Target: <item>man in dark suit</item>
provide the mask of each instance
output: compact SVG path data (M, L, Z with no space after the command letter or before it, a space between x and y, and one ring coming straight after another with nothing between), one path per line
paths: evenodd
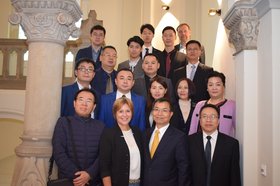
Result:
M178 51L183 53L186 54L186 43L190 40L191 34L191 30L190 26L186 23L182 23L177 27L176 31L177 30L178 35L180 42L179 44L175 45L175 49ZM199 58L200 62L201 63L205 64L205 50L203 46L201 44L201 50L202 52Z
M139 129L143 131L145 128L146 124L145 111L146 103L144 97L138 95L130 91L134 83L134 79L133 74L130 69L127 69L123 68L125 69L120 69L117 73L117 75L115 81L117 87L117 91L106 95L102 95L101 97L100 110L98 119L104 122L106 126L106 127L110 128L116 125L116 122L113 116L112 109L115 100L121 97L125 96L125 97L130 99L133 103L134 109L134 113L131 121L131 125L134 126L138 126Z
M237 140L218 131L219 119L219 108L214 105L206 104L201 108L200 113L200 124L202 131L189 136L188 140L189 142L189 154L191 171L192 185L195 186L241 186L240 170L239 161L239 143Z
M92 59L95 63L96 69L98 69L101 67L100 56L106 33L106 31L104 27L100 25L96 25L92 27L90 31L90 36L91 44L90 46L79 50L76 56L75 61L77 61L82 58L88 58Z
M160 59L160 67L158 73L160 75L171 79L172 81L175 69L185 66L187 62L186 57L186 55L176 50L174 46L174 43L176 39L176 32L174 28L170 26L168 26L164 28L162 32L162 39L164 43L164 47L165 47L161 54Z
M171 80L165 77L157 75L157 70L159 69L160 65L160 64L156 55L154 54L148 54L143 58L142 68L144 72L144 75L141 77L135 79L135 81L134 85L132 89L136 94L143 96L147 99L147 95L149 90L150 84L151 79L157 76L163 78L166 83L168 87L168 91L170 98L172 102L175 102L175 98L173 90L173 88Z
M116 70L114 70L114 68L116 64L117 56L117 52L114 46L105 46L101 52L100 58L101 62L101 68L97 69L95 73L95 77L93 79L91 83L92 86L96 88L94 89L99 92L101 95L110 93L114 91L116 91L115 79L116 77Z
M190 40L186 45L187 55L188 64L174 71L173 86L174 84L175 86L179 79L184 78L188 78L192 80L194 84L196 89L196 93L194 95L192 99L193 102L196 103L202 100L206 100L210 98L208 93L207 90L207 83L206 81L209 75L213 70L213 68L200 63L199 58L201 54L201 45L199 41L194 40Z
M171 104L168 100L164 98L160 98L154 102L152 114L155 121L155 127L147 130L144 139L144 169L143 186L187 186L190 184L189 171L189 166L187 148L187 142L186 135L182 132L175 128L170 126L169 122L173 114Z
M129 68L133 72L134 76L135 79L139 77L143 76L144 73L142 68L142 64L141 53L142 47L144 43L142 39L138 36L134 36L130 38L129 38L127 42L128 49L129 55L129 59L123 62L118 65L118 70L124 68Z
M144 43L143 47L142 48L142 52L141 54L142 60L146 54L151 53L155 55L159 58L161 54L161 51L157 49L152 46L152 41L154 37L154 33L155 31L154 27L150 24L143 24L140 29L141 38L143 39Z
M75 94L80 90L84 88L89 88L94 91L97 97L96 96L96 101L97 103L100 98L99 94L94 90L90 83L94 77L95 73L95 64L93 60L85 58L81 58L80 60L75 63L75 69L74 73L76 78L76 82L70 85L65 86L62 88L61 103L61 116L73 116L75 112L75 110L73 104ZM94 114L96 115L98 111L97 107ZM92 112L92 116L94 119L94 116Z

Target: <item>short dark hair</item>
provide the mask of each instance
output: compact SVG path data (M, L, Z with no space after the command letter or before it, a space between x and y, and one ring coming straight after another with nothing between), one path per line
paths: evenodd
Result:
M188 96L190 99L194 97L192 96L194 96L196 91L194 83L189 79L187 78L181 78L181 80L180 78L176 84L175 91L176 89L176 97L179 98L178 95L177 90L180 83L180 82L185 81L187 81L188 87Z
M225 75L223 73L216 71L212 71L209 75L207 79L207 83L209 79L213 77L217 77L220 78L222 82L224 87L225 87L226 79Z
M186 47L187 49L188 45L193 44L197 44L201 50L201 43L199 41L195 40L191 40L186 43Z
M172 30L175 34L176 36L176 32L175 29L171 26L167 26L162 30L162 34L167 30Z
M117 70L116 75L117 78L118 76L118 74L122 71L130 72L132 75L134 80L134 75L132 71L128 68L119 68L121 69Z
M88 58L81 58L79 59L75 62L75 70L78 70L79 65L84 62L89 63L90 63L94 66L94 70L96 66L95 67L95 63L92 59Z
M170 100L166 98L163 97L163 98L156 99L153 103L153 106L152 107L153 109L156 103L160 103L167 102L169 104L170 110L172 113L173 111L173 107Z
M74 97L74 101L76 101L78 97L78 95L82 92L87 92L92 94L94 98L94 104L98 103L97 102L97 98L96 93L92 90L88 88L85 88L81 89L77 92L76 93Z
M181 23L181 25L180 23L176 29L178 32L179 27L183 26L187 26L189 30L191 30L190 26L186 23Z
M104 27L100 25L95 25L91 28L90 33L91 35L94 30L99 30L103 31L105 37L106 33L106 31Z
M127 42L127 46L129 46L131 42L136 42L137 43L142 47L144 45L144 41L138 36L134 36L130 38L129 38Z
M105 49L109 49L107 48L115 50L117 52L116 48L114 46L108 45L106 46L104 46L101 51L101 53L102 55L105 50Z
M155 57L158 63L159 63L159 59L158 56L152 53L148 53L144 56L143 60L144 62L144 60L147 56L151 56Z
M153 26L150 24L143 24L140 29L140 33L142 34L144 30L144 29L148 29L149 30L154 34L155 30Z
M220 111L219 107L215 106L217 105L210 104L206 104L202 106L199 112L199 115L201 115L202 111L206 108L214 108L212 109L216 110L216 111L218 115L218 119L220 116Z

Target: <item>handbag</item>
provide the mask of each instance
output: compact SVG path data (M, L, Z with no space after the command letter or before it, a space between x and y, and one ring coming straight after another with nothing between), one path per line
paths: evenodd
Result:
M53 166L54 160L54 156L52 155L49 161L50 165L49 166L48 177L47 186L74 186L73 181L67 178L56 179L52 180L51 178ZM78 163L77 154L73 138L73 132L71 123L68 117L66 117L67 120L69 125L68 125L70 130L68 131L70 131L72 146L74 154L75 162L76 160L76 165L80 165Z

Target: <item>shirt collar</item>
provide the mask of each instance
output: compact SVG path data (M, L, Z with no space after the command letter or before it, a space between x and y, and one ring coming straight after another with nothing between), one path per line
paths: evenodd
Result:
M212 139L216 141L217 140L218 130L216 130L210 135L206 134L203 130L203 139L206 139L207 136L211 136L211 140Z
M118 89L116 92L116 99L120 98L124 95L127 97L125 98L131 99L131 92L129 92L125 94L121 93Z
M89 87L84 87L80 84L78 80L77 79L77 83L79 90L80 90L84 88L88 88L91 89L91 85L89 83Z

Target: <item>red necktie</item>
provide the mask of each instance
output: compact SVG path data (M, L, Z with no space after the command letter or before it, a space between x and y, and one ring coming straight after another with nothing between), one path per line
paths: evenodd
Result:
M166 77L168 77L170 71L171 65L171 61L170 57L171 53L167 53L166 62Z

